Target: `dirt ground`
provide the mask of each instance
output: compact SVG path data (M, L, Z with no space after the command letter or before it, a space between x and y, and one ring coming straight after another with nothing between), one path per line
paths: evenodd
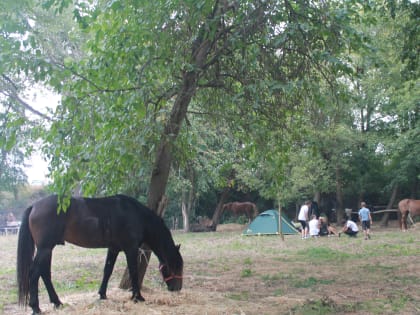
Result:
M157 271L157 259L152 257L142 293L147 302L136 304L129 300L130 292L118 289L118 283L125 267L123 254L119 258L108 291L108 300L100 301L96 292L102 273L105 252L91 252L80 254L85 250L67 245L54 250L53 267L53 281L61 283L58 287L58 293L65 307L56 311L49 303L45 289L40 285L41 308L45 314L59 315L64 314L108 315L115 314L206 314L211 315L232 314L383 314L420 314L420 263L420 228L402 234L395 226L386 229L374 227L372 240L365 241L360 235L357 239L337 237L301 240L299 235L287 235L283 242L279 236L244 237L240 235L245 226L230 224L222 226L214 233L196 233L192 235L174 231L174 241L182 243L181 249L184 259L184 287L179 293L168 292L163 284ZM13 300L3 306L3 314L31 314L30 309L19 308ZM75 288L73 283L95 281L89 290Z

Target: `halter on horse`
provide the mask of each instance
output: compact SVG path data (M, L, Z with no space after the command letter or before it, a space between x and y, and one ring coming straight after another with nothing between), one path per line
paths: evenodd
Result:
M160 271L169 291L178 291L182 289L183 261L179 251L179 246L175 245L170 232L161 218L157 214L134 199L123 195L102 198L71 198L69 206L65 212L57 212L58 203L57 196L50 196L40 200L26 210L23 217L18 240L17 272L19 299L19 304L24 305L29 304L35 314L41 313L38 296L38 283L41 276L52 302L57 308L63 304L58 297L51 280L51 261L53 248L57 245L63 245L66 241L85 248L108 248L103 278L99 291L100 298L105 300L108 281L112 273L119 252L123 251L126 256L132 287L132 299L136 301L145 301L140 292L138 281L138 264L137 257L140 246L144 243L148 245L158 258L160 265Z

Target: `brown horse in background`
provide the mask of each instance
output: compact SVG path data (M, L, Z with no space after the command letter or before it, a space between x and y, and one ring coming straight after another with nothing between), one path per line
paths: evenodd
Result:
M223 211L227 210L231 212L236 216L245 215L248 219L250 221L254 219L258 214L258 209L256 205L254 203L250 202L231 202L223 205L222 211Z
M400 220L400 228L405 230L406 232L407 228L407 218L410 214L411 218L413 218L420 215L420 200L408 199L404 199L399 202L398 206L400 213L401 211Z

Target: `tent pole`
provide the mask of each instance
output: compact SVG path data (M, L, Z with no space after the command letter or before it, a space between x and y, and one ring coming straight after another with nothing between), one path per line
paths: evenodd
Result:
M282 239L283 242L284 240L284 236L282 232L282 221L281 210L282 210L281 208L280 197L278 202L279 210L279 220L278 227L279 231L278 231Z

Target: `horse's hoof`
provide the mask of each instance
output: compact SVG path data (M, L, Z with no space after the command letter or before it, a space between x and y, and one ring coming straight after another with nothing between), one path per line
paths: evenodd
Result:
M57 310L62 309L64 306L61 302L59 303L55 303L54 305L54 309Z
M105 294L100 294L100 300L106 300L107 299L107 295Z
M37 309L33 309L33 311L32 315L38 315L43 313L41 311L38 307Z
M140 302L144 302L146 300L140 295L136 296L133 296L132 299L134 303Z

